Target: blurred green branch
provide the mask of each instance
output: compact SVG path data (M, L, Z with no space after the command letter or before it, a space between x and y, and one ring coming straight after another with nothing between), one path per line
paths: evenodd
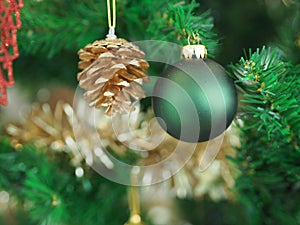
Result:
M110 182L93 171L92 169L86 168L84 177L80 178L76 177L72 166L65 162L66 160L61 153L57 153L58 155L49 154L49 152L42 150L37 151L33 146L23 146L23 148L16 150L11 147L8 140L1 138L0 165L0 187L17 197L18 200L24 204L25 210L29 212L32 220L42 224L53 225L66 224L79 225L83 224L87 225L102 224L122 224L127 218L126 187ZM118 207L119 213L114 213Z
M150 33L153 39L168 41L181 44L181 45L194 44L203 44L208 48L208 52L209 56L214 56L217 50L218 42L217 35L214 30L213 18L211 15L210 10L199 14L199 7L200 5L193 0L188 4L184 1L169 1L169 3L163 6L161 10L155 14L155 17L147 29L147 32Z
M237 178L235 188L240 199L247 207L254 220L250 223L254 225L269 224L287 224L292 225L300 223L299 215L300 211L299 201L300 202L299 190L300 178L300 162L299 135L300 121L299 92L300 86L299 65L293 65L284 58L278 49L262 48L254 52L250 51L246 58L242 57L239 63L230 66L232 73L241 92L241 111L239 117L238 124L241 134L241 145L238 149L238 153L235 158L231 158L238 166L242 174Z

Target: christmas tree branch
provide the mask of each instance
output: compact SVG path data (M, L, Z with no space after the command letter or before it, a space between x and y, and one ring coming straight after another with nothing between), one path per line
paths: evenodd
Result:
M32 146L24 146L20 149L16 150L10 146L9 141L1 138L0 165L0 187L17 197L19 201L23 202L25 208L30 214L31 219L42 224L52 225L65 224L71 224L75 225L84 224L88 225L97 224L121 224L127 219L126 204L126 187L108 181L97 174L91 169L86 168L83 178L76 177L74 170L71 165L65 163L66 159L61 154L55 155L36 149ZM115 210L121 207L123 213L114 214Z
M104 1L84 2L77 0L56 1L48 0L41 1L27 0L22 11L22 28L19 33L19 42L22 53L30 54L34 54L38 52L45 53L50 57L52 57L62 50L71 50L75 51L86 44L88 41L92 41L105 32L107 28L106 21L105 6Z
M76 51L88 43L98 39L105 38L108 28L106 14L106 6L104 1L91 1L83 2L78 0L56 1L46 0L42 1L28 0L25 5L22 11L22 19L23 27L19 34L19 40L21 51L26 54L45 53L51 57L63 50L67 50ZM163 40L186 45L189 39L192 44L200 43L206 45L211 55L215 53L218 42L216 39L216 34L213 29L213 19L208 12L197 14L195 13L199 8L199 4L194 1L182 1L174 0L166 2L162 1L153 4L148 0L139 1L139 5L132 1L120 0L117 6L117 35L121 37L128 38L132 40ZM124 16L126 23L122 22Z
M298 147L297 141L299 137L300 120L299 116L300 112L298 91L299 89L299 78L297 69L299 66L294 66L290 63L285 61L279 50L262 48L261 50L258 50L252 54L251 51L247 58L241 58L240 62L235 65L230 65L237 80L236 82L244 94L241 102L245 103L243 109L245 117L251 116L254 120L251 128L255 127L260 132L264 132L269 140L280 137L282 144L290 143L291 142L295 144L294 148Z
M299 196L300 168L299 159L300 155L299 144L299 129L300 123L299 116L300 112L298 91L300 87L299 65L293 65L284 59L279 50L262 48L253 53L251 51L245 58L241 58L239 63L230 66L232 73L241 92L242 98L241 103L242 105L238 123L241 133L241 146L236 157L232 159L238 166L242 174L237 178L235 188L239 197L252 212L250 217L258 219L251 224L296 224L300 222L296 215L300 212L299 201Z
M207 47L209 56L213 56L216 51L218 44L217 35L214 30L213 19L209 11L202 13L198 14L194 13L199 9L199 4L194 1L194 0L187 4L185 1L177 2L179 1L171 1L166 5L164 5L156 15L151 23L147 29L147 32L151 35L153 39L158 39L171 42L178 43L182 45L193 44L202 44Z

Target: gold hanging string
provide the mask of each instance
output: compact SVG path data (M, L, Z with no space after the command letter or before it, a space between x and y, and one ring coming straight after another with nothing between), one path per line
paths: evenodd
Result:
M136 187L130 186L128 192L128 196L130 212L130 216L129 221L124 225L141 225L143 224L141 220L140 211L140 207L139 193L138 187Z
M112 0L112 13L111 10L111 0L107 0L107 8L108 22L109 30L107 36L109 38L116 38L115 32L116 22L116 0Z
M140 205L139 188L136 186L131 186L129 187L128 188L128 199L130 211L130 217L128 221L125 225L145 225L147 224L143 223L141 218L140 211ZM137 182L137 174L136 174L133 172L132 171L131 177L131 181L132 185L135 185Z

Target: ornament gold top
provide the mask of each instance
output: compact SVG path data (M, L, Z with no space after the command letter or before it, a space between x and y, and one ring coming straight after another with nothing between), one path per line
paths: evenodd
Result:
M205 46L200 44L198 45L187 45L182 48L182 52L181 53L182 57L186 59L190 59L194 58L198 59L202 58L202 59L207 57L207 50Z

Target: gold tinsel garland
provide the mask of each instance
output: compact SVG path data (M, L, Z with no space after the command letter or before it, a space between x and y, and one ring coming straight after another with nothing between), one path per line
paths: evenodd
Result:
M5 126L5 130L6 134L11 137L11 143L16 148L21 148L23 144L31 142L35 143L39 147L45 147L57 152L65 152L70 156L72 165L76 168L80 168L84 164L92 165L97 155L97 140L100 134L104 147L112 151L121 158L125 156L128 151L133 151L132 149L142 149L145 151L134 151L140 157L138 165L145 166L156 164L173 154L178 141L164 132L153 117L153 112L150 110L145 113L139 111L139 105L136 105L135 110L129 120L125 117L120 115L116 118L114 127L109 117L105 116L105 112L101 110L97 110L101 119L97 122L96 127L97 132L91 135L91 131L87 130L86 121L80 116L76 114L76 110L69 104L59 100L55 106L51 108L48 104L34 104L31 110L23 121L19 123L11 123ZM189 196L200 197L205 194L209 194L212 198L216 200L230 197L230 189L233 185L232 171L224 156L234 154L230 140L235 135L225 134L224 141L218 154L210 167L204 172L199 170L200 166L199 162L208 143L201 143L197 145L195 152L192 157L181 172L171 178L170 187L171 189L175 188L179 197ZM111 163L108 157L102 157L101 162L109 168ZM73 131L75 126L80 132L80 139L76 139ZM86 147L83 149L78 149L76 141L84 142ZM153 171L152 176L156 176L164 171ZM180 161L180 155L178 155L177 160ZM158 170L164 170L164 168L158 168ZM103 152L100 154L107 154Z
M5 133L11 137L11 145L17 149L21 149L23 144L32 143L36 145L39 148L47 147L51 150L58 152L65 152L70 155L72 165L77 166L81 165L83 158L77 147L75 138L73 132L73 109L71 105L62 101L58 101L53 109L49 104L39 104L37 103L33 104L31 109L26 116L24 120L18 123L10 123L5 126Z

